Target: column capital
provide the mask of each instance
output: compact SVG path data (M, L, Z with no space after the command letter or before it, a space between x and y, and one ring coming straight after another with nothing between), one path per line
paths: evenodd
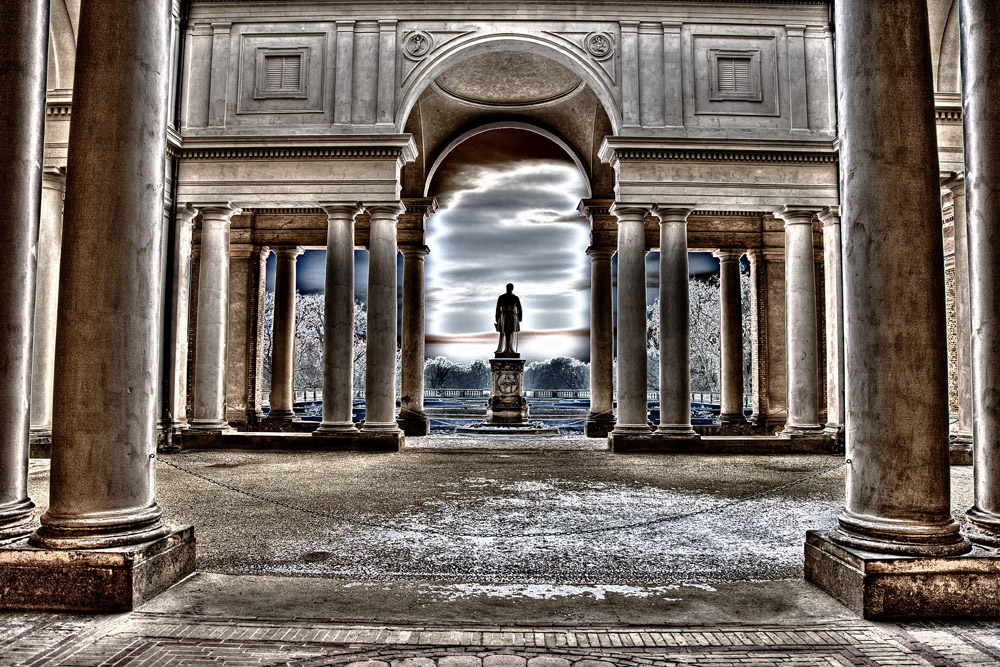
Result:
M242 213L242 209L233 206L230 202L220 204L204 205L196 207L202 215L203 219L208 220L208 219L220 221L229 222L233 216L238 215Z
M813 218L824 210L824 207L808 205L786 205L774 211L774 217L783 220L786 226L794 224L807 224L811 225Z
M198 215L198 210L189 204L186 204L177 208L175 214L176 220L179 225L184 225L189 227L193 225L193 219Z
M416 258L422 258L430 252L429 248L425 244L420 246L400 246L399 250L405 259Z
M601 199L590 198L586 199L582 199L578 205L577 210L581 215L589 219L596 215L611 215L610 211L614 203L613 199Z
M840 206L829 206L831 207L826 207L816 215L824 228L840 224L841 220L840 215Z
M402 201L406 213L414 215L422 215L424 219L437 211L439 207L436 198L430 197L426 198L404 198Z
M586 254L592 258L592 260L610 260L616 251L616 248L610 247L591 246L586 249Z
M739 261L740 257L744 254L744 250L740 249L719 249L713 252L713 256L720 260L720 262L728 262Z
M65 167L53 166L46 166L43 170L43 178L42 183L43 187L51 189L62 190L65 185L66 173Z
M955 196L963 196L965 193L965 176L964 172L951 172L942 175L940 180L942 188L949 190Z
M389 201L385 202L364 203L365 211L370 215L372 219L392 219L394 223L399 215L403 214L406 210L401 201Z
M649 215L654 205L652 204L626 204L615 202L609 207L609 214L617 217L619 223L627 221L644 221L645 217Z
M660 224L669 223L687 223L688 218L697 206L696 204L679 204L659 205L653 207L651 214L660 219Z
M330 219L353 219L364 211L364 209L359 202L320 202L318 206L327 214Z
M279 246L271 248L271 249L279 259L282 258L288 258L293 259L304 253L304 249L300 246Z

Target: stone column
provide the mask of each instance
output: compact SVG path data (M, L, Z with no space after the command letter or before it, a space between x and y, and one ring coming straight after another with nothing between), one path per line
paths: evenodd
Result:
M296 278L296 259L304 252L301 247L272 248L276 255L275 292L272 343L270 410L267 417L267 422L278 422L299 421L294 412L294 372L296 315L295 310Z
M3 118L0 122L0 246L4 251L4 274L0 282L0 390L0 540L20 537L31 531L34 506L27 494L29 443L29 401L32 377L32 334L35 278L35 258L43 174L42 169L49 3L45 0L0 0L0 87L4 96Z
M170 367L168 367L170 392L168 399L168 408L171 418L170 428L181 430L188 428L187 409L187 382L190 291L190 280L192 249L192 235L193 221L198 211L189 205L177 210L176 216L173 263L171 267L173 291L170 300L171 321L170 326Z
M819 423L819 373L817 321L813 232L813 217L823 209L817 207L787 206L774 214L785 222L785 321L787 356L787 386L788 416L783 435L818 435L823 431Z
M195 371L193 417L190 421L191 429L206 431L230 431L225 415L229 293L229 255L231 218L242 211L226 204L200 208L202 223L201 252L199 266L195 353Z
M399 425L406 435L420 436L429 434L429 421L424 412L424 366L425 344L424 291L424 258L429 251L428 246L403 247L404 267L402 296L401 377L401 391Z
M690 330L689 277L687 243L687 219L694 205L673 207L656 207L654 212L660 219L660 282L659 286L660 320L659 344L660 348L660 420L656 435L692 437L697 436L691 426L690 373Z
M396 219L404 210L400 202L367 205L371 218L368 296L368 319L366 373L366 417L362 430L366 432L399 432L395 411L395 375L397 340L396 326L397 322L396 265L397 254Z
M720 250L713 254L720 260L720 313L721 363L721 408L719 420L721 424L745 424L746 420L743 410L743 384L742 296L740 281L740 258L743 252L732 250Z
M124 3L96 1L82 4L79 26L72 122L69 142L57 332L50 493L50 504L31 540L34 545L57 549L79 549L116 547L150 541L169 534L154 497L155 439L160 340L160 259L163 216L170 29L169 3L147 1ZM164 585L170 585L172 567L170 558L158 563Z
M844 400L844 325L842 249L841 235L840 206L826 208L817 215L823 227L825 295L826 349L827 423L824 430L828 433L840 437L843 433L845 421Z
M969 251L966 210L966 195L964 174L958 173L952 175L941 184L953 194L955 261L955 302L956 318L957 388L959 420L952 445L967 450L973 445L973 420L971 360L972 344Z
M46 440L51 436L52 396L54 377L55 341L59 280L59 264L61 255L63 194L65 183L65 169L57 167L44 169L42 188L41 212L38 237L35 293L30 420L31 437Z
M610 212L618 218L618 230L617 371L618 415L613 433L649 433L647 413L645 261L644 219L650 207L628 206L615 203Z
M924 0L895 2L892 11L867 0L840 0L836 14L839 125L841 129L842 237L843 241L847 458L846 508L829 537L844 545L880 553L941 556L962 554L970 549L950 511L946 339L943 243L940 218L940 190L927 10ZM990 2L976 3L984 15L994 13Z
M590 408L585 425L587 437L605 437L614 428L615 420L613 407L614 339L611 259L614 253L614 248L592 247L586 250L591 259L591 325L590 348Z
M960 0L965 167L971 312L971 367L972 371L975 505L968 513L968 518L980 531L973 531L973 540L1000 545L1000 371L1000 269L997 259L1000 255L1000 229L997 222L1000 211L1000 102L996 97L995 83L1000 73L1000 15L995 4L987 0ZM958 203L956 198L956 230L959 222Z
M324 303L325 323L323 361L323 415L321 424L314 434L357 432L352 418L353 398L354 287L354 218L364 210L356 203L341 203L322 206L328 216L328 227Z

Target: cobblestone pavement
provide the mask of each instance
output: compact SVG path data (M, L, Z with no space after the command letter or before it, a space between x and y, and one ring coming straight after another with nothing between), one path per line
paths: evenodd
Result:
M0 615L0 665L119 666L267 665L373 667L602 667L652 665L759 665L792 664L802 667L852 665L936 666L1000 664L1000 624L877 624L853 620L810 624L732 625L666 627L453 627L350 625L327 619L272 620L139 612L106 617L42 614Z

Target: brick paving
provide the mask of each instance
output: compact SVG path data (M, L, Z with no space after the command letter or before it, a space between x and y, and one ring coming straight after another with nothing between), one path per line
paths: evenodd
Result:
M748 667L781 664L801 666L950 666L1000 664L1000 624L984 623L950 624L879 624L856 620L802 624L724 624L705 626L645 627L443 627L342 623L332 619L260 619L143 612L98 617L60 614L0 614L0 665L116 666L157 667L280 665L303 667L627 667L651 665L704 666L738 665Z

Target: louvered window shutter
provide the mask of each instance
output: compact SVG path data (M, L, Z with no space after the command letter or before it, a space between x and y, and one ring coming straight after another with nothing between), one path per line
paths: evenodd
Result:
M718 58L717 63L717 69L718 91L724 93L752 93L750 69L751 61L747 58Z
M292 92L300 90L301 62L301 56L270 56L265 59L265 90L269 92Z

